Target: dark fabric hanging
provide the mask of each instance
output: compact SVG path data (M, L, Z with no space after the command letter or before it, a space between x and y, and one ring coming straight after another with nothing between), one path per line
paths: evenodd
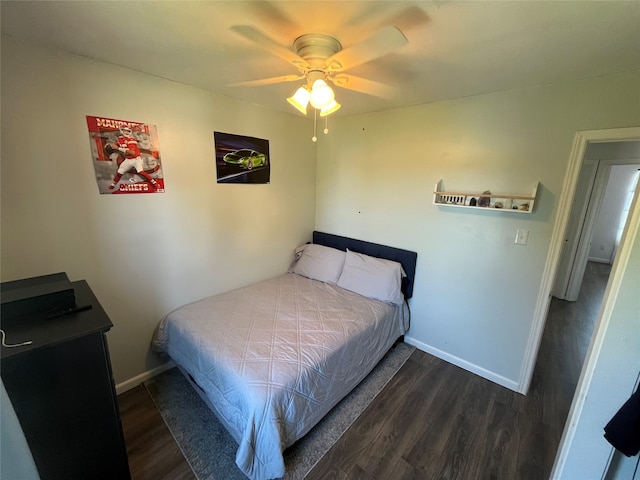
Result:
M628 457L633 456L638 454L640 450L640 386L611 419L604 428L604 437L609 443L619 451Z

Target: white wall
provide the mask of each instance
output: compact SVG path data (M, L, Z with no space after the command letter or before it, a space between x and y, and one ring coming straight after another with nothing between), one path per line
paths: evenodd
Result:
M153 328L162 315L183 303L284 271L294 246L307 240L313 227L314 203L317 229L416 250L419 255L409 340L424 349L511 388L517 389L560 190L575 132L580 130L640 125L639 71L559 85L493 94L373 114L332 119L331 134L320 137L317 183L314 144L308 140L311 124L300 117L265 110L143 74L27 46L2 37L2 281L65 270L73 280L87 279L115 324L109 339L117 382L125 381L159 364L147 349ZM97 194L84 115L100 115L157 124L167 190L165 194L115 197ZM216 185L212 132L216 130L269 139L272 159L271 185ZM431 205L434 184L442 178L448 188L527 194L536 181L542 182L533 215L451 209ZM531 230L527 247L513 245L517 228Z
M418 251L418 263L412 310L412 325L407 339L421 348L515 390L519 388L541 280L549 248L555 213L576 131L640 125L639 71L550 86L498 93L366 115L335 119L330 136L319 145L316 223L317 229ZM535 182L541 182L535 211L531 215L432 206L433 187L442 178L446 189L529 194ZM530 230L528 246L514 245L516 229Z
M589 260L607 263L611 261L616 245L621 224L622 213L628 211L630 196L634 190L634 182L637 178L637 174L640 164L630 165L612 165L606 189L601 208L594 226L589 253Z
M309 140L310 122L298 116L269 111L148 75L33 47L2 37L2 79L1 278L5 281L66 270L72 280L87 279L115 326L108 335L116 384L136 376L160 364L148 349L154 327L164 314L185 303L286 271L296 246L309 240L314 226L316 149ZM95 181L85 115L96 115L157 125L167 193L148 195L100 195ZM271 181L269 185L216 184L213 131L267 138L270 142Z

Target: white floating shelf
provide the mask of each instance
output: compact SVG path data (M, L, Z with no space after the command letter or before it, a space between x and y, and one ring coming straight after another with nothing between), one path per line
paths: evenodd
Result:
M435 185L433 204L442 206L477 209L487 209L496 211L529 214L533 211L537 193L539 182L536 182L531 195L509 194L457 191L444 191L443 179Z

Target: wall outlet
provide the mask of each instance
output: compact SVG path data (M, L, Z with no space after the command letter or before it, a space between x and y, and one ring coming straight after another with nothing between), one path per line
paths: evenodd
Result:
M522 245L526 245L528 240L529 231L528 230L518 229L516 233L515 244Z

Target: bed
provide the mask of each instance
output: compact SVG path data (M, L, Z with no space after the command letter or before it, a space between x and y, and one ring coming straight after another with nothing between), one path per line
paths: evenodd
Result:
M283 451L303 436L368 374L391 347L409 328L408 298L412 295L417 253L322 232L313 232L313 242L296 249L294 262L286 273L274 278L228 292L212 296L176 309L161 320L154 335L154 348L167 354L195 384L208 405L238 443L236 463L242 472L251 479L281 478L285 472Z

